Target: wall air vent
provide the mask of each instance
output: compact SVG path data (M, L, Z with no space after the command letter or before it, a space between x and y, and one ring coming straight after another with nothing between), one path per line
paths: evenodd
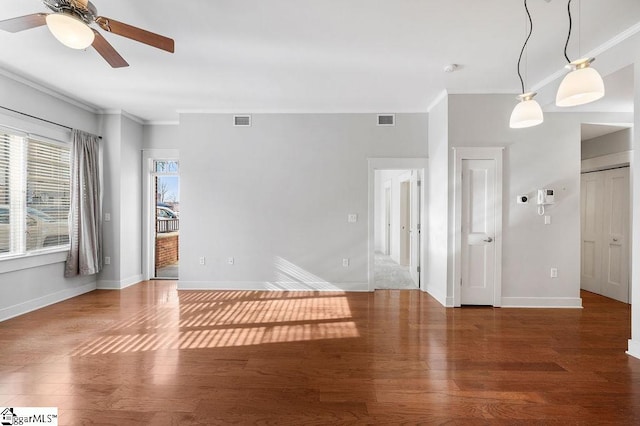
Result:
M380 126L395 126L395 114L378 114L377 117L377 125Z
M251 126L251 115L234 115L234 119L233 124L234 126L249 127Z

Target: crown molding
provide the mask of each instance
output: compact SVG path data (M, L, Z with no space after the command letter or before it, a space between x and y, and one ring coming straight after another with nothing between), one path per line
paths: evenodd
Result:
M52 88L24 77L3 68L0 68L0 75L4 76L18 83L23 84L36 90L82 109L95 114L99 114L99 107L89 104L78 99L62 93Z

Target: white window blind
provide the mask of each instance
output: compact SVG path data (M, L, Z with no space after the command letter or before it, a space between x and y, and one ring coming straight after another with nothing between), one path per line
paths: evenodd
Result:
M18 255L51 248L68 246L68 224L67 220L69 209L70 154L68 145L56 142L40 140L21 135L4 132L0 128L0 258L5 255Z

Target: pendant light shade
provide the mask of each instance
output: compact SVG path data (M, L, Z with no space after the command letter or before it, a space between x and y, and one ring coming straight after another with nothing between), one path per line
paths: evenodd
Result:
M592 57L571 62L568 66L571 70L564 78L559 87L556 98L556 105L560 107L571 107L586 104L597 100L601 98L605 95L605 89L603 79L597 71L589 66L594 59Z
M543 112L537 101L532 98L536 95L536 93L530 92L518 96L519 102L513 110L510 119L510 128L517 129L531 127L541 124L544 120Z
M66 46L75 49L85 49L92 45L95 37L94 33L88 25L79 19L70 14L64 13L56 13L47 15L46 20L47 26L56 39Z

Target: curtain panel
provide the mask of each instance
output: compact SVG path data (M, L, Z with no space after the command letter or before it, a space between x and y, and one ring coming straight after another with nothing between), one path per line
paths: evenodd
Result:
M71 166L71 183L69 223L70 249L67 258L65 270L65 277L97 274L102 268L102 245L101 202L99 160L99 140L97 136L74 129L72 133Z

